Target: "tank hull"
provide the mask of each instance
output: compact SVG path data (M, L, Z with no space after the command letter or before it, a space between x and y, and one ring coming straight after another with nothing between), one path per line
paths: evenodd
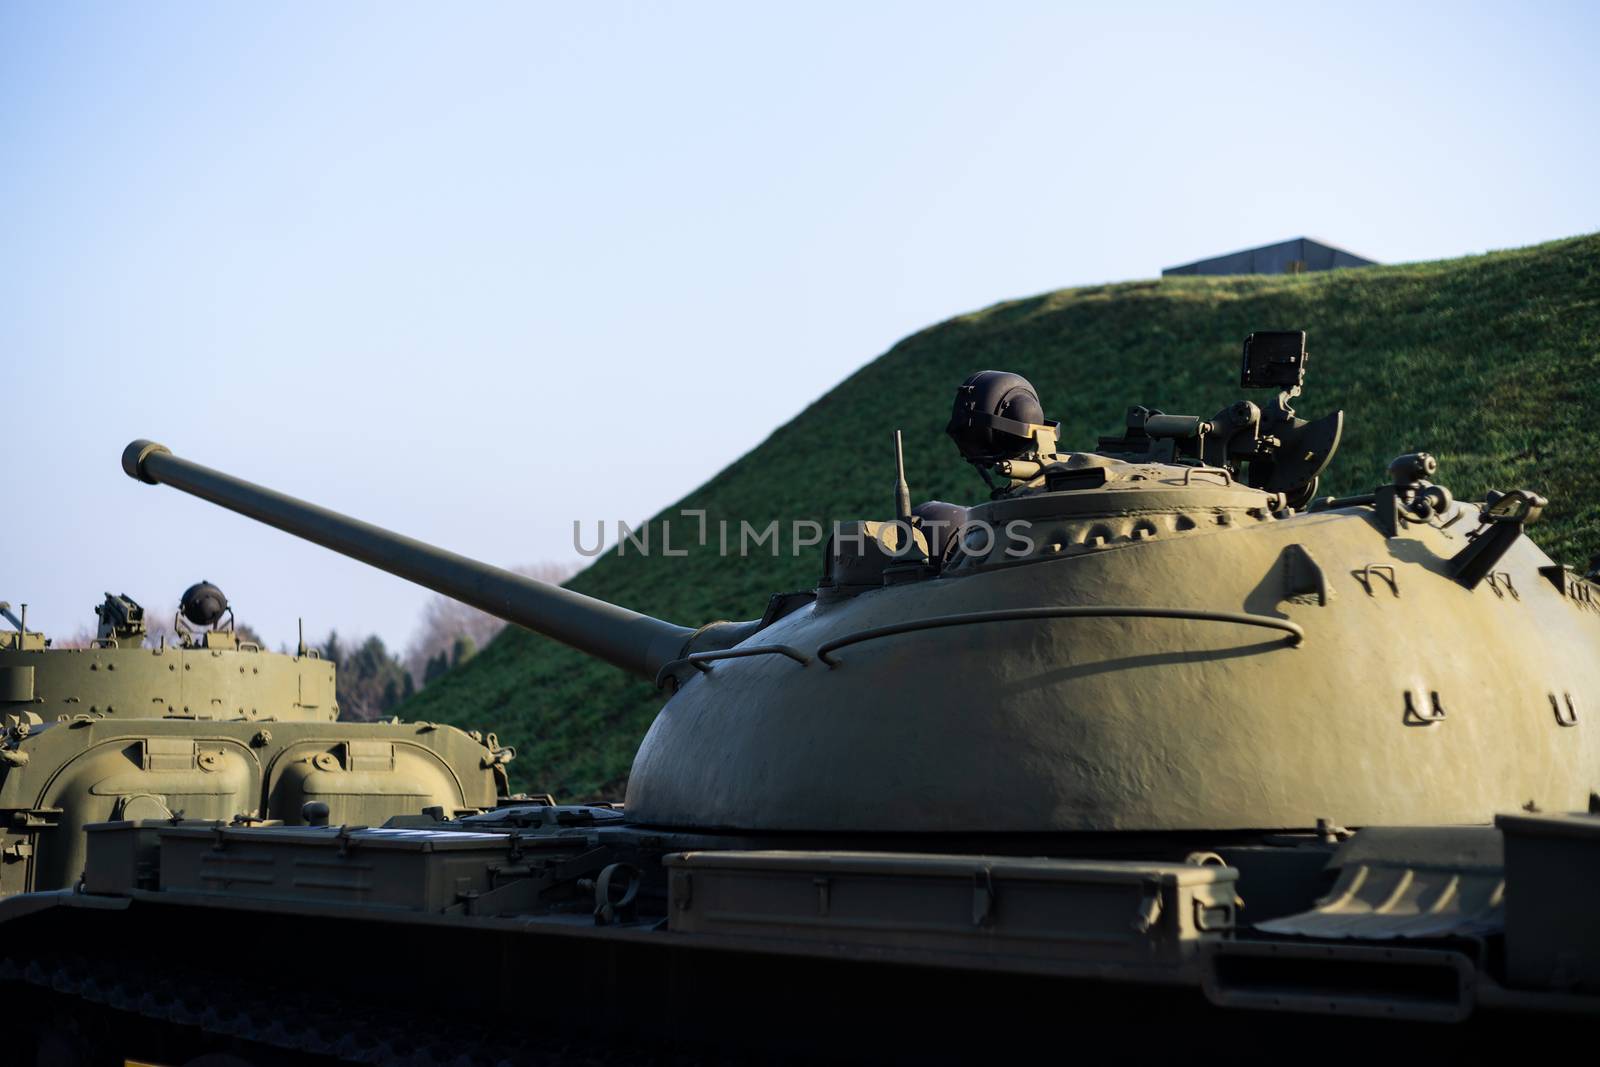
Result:
M4 822L0 893L72 887L85 869L87 826L112 820L168 817L229 822L238 817L300 823L306 802L325 802L332 825L371 825L436 806L453 815L493 807L501 784L485 765L485 746L454 727L417 723L195 721L182 719L84 719L37 726L14 751L27 754L25 765L7 767L0 781L0 817Z
M1238 1062L1281 1062L1286 1042L1313 1031L1322 1042L1364 1041L1384 1052L1464 1053L1525 1033L1533 1011L1541 1034L1582 1035L1600 1015L1600 989L1542 972L1514 987L1497 960L1570 945L1503 923L1501 903L1468 915L1441 898L1408 901L1382 884L1386 862L1421 884L1543 880L1545 893L1571 899L1600 844L1595 822L1559 874L1500 850L1497 829L1407 831L1368 847L1363 836L1258 835L1184 840L1172 836L1091 834L1012 844L877 838L874 851L845 851L805 838L682 834L639 827L612 809L517 808L424 829L350 831L119 823L90 832L94 856L83 892L28 894L0 902L0 986L18 1011L13 1048L35 1022L104 1013L102 1052L172 1063L222 1048L260 1065L286 1053L346 1062L608 1062L671 1053L827 1062L969 1063L987 1049L1037 1047L1070 1032L1074 1047L1114 1049L1119 1063L1169 1060L1173 1043L1203 1032ZM1316 899L1329 866L1391 898L1346 920L1336 936L1269 937L1242 924L1276 893L1312 911L1286 920L1303 925L1333 905ZM315 944L309 965L264 974L247 952L196 953L195 944ZM393 982L395 973L417 974L418 960L448 961L443 980ZM532 969L563 976L559 987L530 990ZM929 1005L959 1005L933 1019ZM1221 853L1183 853L1209 842Z

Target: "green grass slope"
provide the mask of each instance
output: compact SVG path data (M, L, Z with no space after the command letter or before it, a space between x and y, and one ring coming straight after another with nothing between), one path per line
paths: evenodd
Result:
M1119 430L1126 406L1140 402L1172 412L1208 415L1236 397L1240 342L1252 329L1307 329L1311 356L1302 416L1347 411L1345 441L1321 488L1336 493L1364 491L1383 480L1388 460L1401 452L1426 449L1440 458L1439 481L1466 499L1492 488L1530 487L1549 496L1552 505L1532 534L1554 558L1579 565L1600 547L1600 234L1458 260L1282 277L1175 278L1062 290L962 315L910 336L854 374L680 503L733 523L890 517L893 474L888 428L904 429L912 498L979 502L986 490L943 433L954 388L970 372L991 367L1019 372L1036 384L1049 415L1062 420L1064 447L1092 447L1097 434ZM430 686L399 710L404 717L492 726L520 752L512 767L515 785L568 797L619 792L660 699L647 684L513 627L470 662ZM821 567L820 547L794 556L719 557L714 547L677 558L606 555L567 584L572 588L683 624L757 616L770 592L813 587ZM659 545L659 520L676 518L677 506L650 522ZM688 524L679 519L672 536L680 544Z

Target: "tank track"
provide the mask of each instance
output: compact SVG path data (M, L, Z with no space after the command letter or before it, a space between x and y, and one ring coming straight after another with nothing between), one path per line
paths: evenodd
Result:
M397 1067L556 1067L560 1065L626 1067L739 1062L718 1056L709 1058L630 1043L549 1034L517 1035L514 1019L430 1017L420 1027L417 1013L388 1007L361 993L337 1002L281 990L264 991L259 983L226 976L179 975L150 965L134 973L122 962L107 964L81 955L57 954L26 959L0 958L0 983L24 983L66 998L141 1017L172 1028L260 1044L284 1051L346 1063L393 1065Z

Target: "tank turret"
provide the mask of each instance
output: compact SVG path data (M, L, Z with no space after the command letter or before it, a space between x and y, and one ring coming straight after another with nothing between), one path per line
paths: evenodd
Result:
M1340 441L1342 413L1304 421L1289 407L1305 381L1304 332L1254 333L1244 344L1242 386L1276 391L1273 402L1236 401L1208 419L1133 407L1124 433L1083 452L1063 451L1032 385L1018 375L983 371L960 386L948 431L991 488L991 499L964 511L944 505L918 516L897 481L892 520L836 526L815 595L788 598L757 621L691 629L505 572L209 470L146 440L129 445L122 460L129 475L184 490L426 585L658 682L671 694L638 751L625 800L632 817L661 826L862 833L1173 831L1481 821L1512 808L1580 809L1600 783L1600 740L1570 728L1564 694L1600 697L1592 586L1549 560L1522 532L1544 503L1527 490L1496 496L1483 508L1462 505L1430 480L1432 457L1406 456L1371 495L1317 500L1317 482ZM931 529L933 511L961 524L948 538Z

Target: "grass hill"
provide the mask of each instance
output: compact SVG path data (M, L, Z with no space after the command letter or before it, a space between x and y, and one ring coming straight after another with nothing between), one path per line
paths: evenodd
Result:
M1240 342L1252 329L1308 329L1308 385L1297 407L1307 417L1345 409L1347 436L1321 489L1336 493L1364 491L1383 480L1388 460L1403 451L1428 450L1440 459L1439 481L1463 498L1479 498L1487 488L1534 488L1552 503L1532 535L1558 560L1582 565L1600 544L1600 234L1448 261L1291 276L1187 277L1061 290L961 315L910 336L841 383L650 525L676 517L678 507L704 508L710 521L826 520L890 516L893 473L888 428L903 428L913 500L939 498L972 504L986 492L943 433L955 385L975 369L1019 371L1037 386L1049 416L1062 420L1064 447L1090 447L1098 434L1119 430L1126 406L1138 402L1173 412L1208 415L1236 397ZM398 709L407 718L495 725L502 741L518 746L514 784L567 797L621 792L634 752L660 703L652 688L542 638L509 627L490 647ZM820 570L820 547L794 556L719 558L713 547L678 558L605 555L567 585L682 624L757 616L770 592L813 587ZM677 521L673 541L681 543L686 523Z

